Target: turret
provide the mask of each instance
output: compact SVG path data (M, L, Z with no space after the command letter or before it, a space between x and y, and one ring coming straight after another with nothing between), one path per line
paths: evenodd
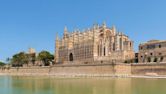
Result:
M66 26L65 25L64 30L63 38L67 38L68 34L68 31Z
M59 62L59 38L57 33L56 35L55 48L55 53L54 62L57 63Z
M59 38L57 33L56 36L56 41L59 41Z
M113 24L112 30L114 35L116 34L116 28Z
M106 26L106 22L104 21L102 25L102 26L104 29L108 26Z

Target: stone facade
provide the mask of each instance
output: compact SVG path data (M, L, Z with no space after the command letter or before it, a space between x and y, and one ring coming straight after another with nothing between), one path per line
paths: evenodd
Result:
M140 44L139 47L139 55L138 59L139 57L139 62L142 63L149 62L147 63L152 62L165 62L166 60L166 41L152 40L150 41L149 41L145 43Z
M36 54L36 50L33 48L29 48L28 53L29 54Z
M104 22L102 26L96 25L93 26L93 27L82 32L78 31L80 30L75 30L74 32L70 33L68 31L66 27L65 27L64 31L63 38L59 39L57 35L56 38L55 59L56 63L64 63L77 62L81 63L98 62L108 61L115 62L123 62L126 60L132 59L134 58L133 41L128 38L128 36L127 36L121 32L117 32L117 31L114 25L112 28L107 27L105 23Z

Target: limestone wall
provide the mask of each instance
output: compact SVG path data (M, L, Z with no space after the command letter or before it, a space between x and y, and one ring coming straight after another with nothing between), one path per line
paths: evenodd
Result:
M119 64L120 65L104 64L93 64L89 65L58 65L50 67L30 67L24 68L26 67L20 68L16 68L4 69L0 69L0 73L2 74L17 75L46 75L63 76L107 76L124 75L130 75L131 73L131 69L129 65Z
M155 75L153 76L162 75L166 75L166 63L161 63L159 64L154 63L150 64L132 64L131 67L131 71L132 75L153 75L151 76Z
M162 75L166 76L166 63L154 64L156 63L152 63L150 64L115 64L117 65L111 64L93 64L75 65L58 65L50 67L31 67L13 68L9 68L3 69L5 68L0 68L0 74L2 75L6 74L4 75L44 75L63 76L73 76L71 77L80 76L164 76Z
M125 64L119 64L115 66L115 71L116 69L115 74L118 75L131 75L131 66L132 65L128 64L123 65Z
M1 68L0 71L1 74L12 75L48 75L48 74L50 70L50 68L48 67L21 67L23 68L19 67L21 68L9 68L5 69Z
M56 66L51 68L51 70L50 74L53 75L68 76L109 76L114 75L114 66L110 65L109 66L107 65L87 65L89 66L81 65L76 65L72 66Z

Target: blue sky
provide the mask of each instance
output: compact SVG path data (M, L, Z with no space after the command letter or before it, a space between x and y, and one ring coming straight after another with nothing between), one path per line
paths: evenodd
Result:
M42 50L47 50L54 54L55 35L57 33L61 36L63 32L64 26L68 27L69 31L73 31L75 28L84 29L90 27L95 23L103 24L102 23L104 20L110 28L113 25L115 25L119 31L123 32L129 36L135 43L134 48L137 52L139 43L147 41L151 39L155 39L166 40L166 0L0 0L0 45L1 43L0 50L0 60L5 61L7 57L10 57L14 54L21 51L27 51L29 47L35 48L38 52Z

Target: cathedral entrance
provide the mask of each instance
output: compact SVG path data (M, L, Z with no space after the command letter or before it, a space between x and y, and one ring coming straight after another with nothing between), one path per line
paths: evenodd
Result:
M70 53L69 58L70 61L73 61L73 55L74 54Z

